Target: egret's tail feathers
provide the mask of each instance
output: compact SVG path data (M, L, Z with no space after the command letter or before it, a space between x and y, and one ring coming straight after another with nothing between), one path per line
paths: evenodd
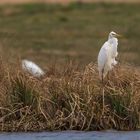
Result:
M116 52L116 56L115 57L119 56L118 55L118 52Z
M114 66L118 64L118 62L114 59L112 59L112 66Z

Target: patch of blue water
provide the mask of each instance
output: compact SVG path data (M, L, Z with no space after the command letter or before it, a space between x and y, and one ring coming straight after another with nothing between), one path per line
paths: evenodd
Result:
M0 133L0 140L140 140L140 131L131 131L127 132L121 131L114 131L108 130L110 131L92 131L88 132L78 131L71 131L53 132L45 132L31 133L33 132L25 133L19 133L21 132L13 133Z

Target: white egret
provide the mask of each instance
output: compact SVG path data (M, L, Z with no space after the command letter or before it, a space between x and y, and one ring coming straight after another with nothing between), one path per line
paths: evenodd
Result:
M108 72L108 71L112 70L113 66L117 64L117 61L114 59L117 57L118 53L117 51L118 41L117 37L121 36L120 35L112 31L112 32L109 33L108 39L103 45L100 50L99 54L98 55L98 64L99 76L103 83L103 80L107 74Z
M39 77L44 75L45 73L40 67L31 61L27 60L22 60L22 69L29 72L31 74L36 77Z
M117 49L118 43L118 41L117 37L121 36L116 33L112 31L112 32L109 33L108 39L103 45L100 50L99 54L98 55L98 64L99 76L102 81L102 86L103 102L103 114L104 112L104 104L105 106L104 99L104 79L108 72L109 71L117 64L117 61L114 59L117 57L118 53Z

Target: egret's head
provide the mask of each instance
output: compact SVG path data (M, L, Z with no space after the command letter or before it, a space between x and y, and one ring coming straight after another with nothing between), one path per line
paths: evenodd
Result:
M121 36L113 31L112 30L109 34L109 39L115 37L116 38Z

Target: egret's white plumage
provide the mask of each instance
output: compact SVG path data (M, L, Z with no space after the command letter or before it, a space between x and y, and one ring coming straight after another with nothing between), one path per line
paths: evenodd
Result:
M37 65L33 62L28 60L22 60L22 69L29 72L30 73L34 76L37 77L43 76L45 74L43 70Z
M103 45L100 50L100 51L98 55L98 65L99 75L102 80L103 80L103 78L107 75L108 71L110 71L113 67L113 66L117 64L117 61L114 59L116 58L118 54L117 49L118 43L118 39L115 37L119 36L118 34L112 31L112 32L109 33L108 39Z

